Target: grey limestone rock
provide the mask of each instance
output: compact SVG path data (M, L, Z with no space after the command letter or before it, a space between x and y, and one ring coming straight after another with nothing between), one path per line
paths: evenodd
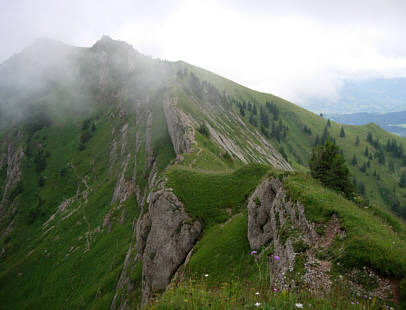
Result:
M143 268L142 273L142 304L148 300L152 293L164 290L170 282L175 273L185 260L188 254L196 242L201 232L201 224L197 221L193 221L187 214L178 198L161 183L160 189L151 194L149 208L140 218L137 224L137 249L138 255L142 255Z

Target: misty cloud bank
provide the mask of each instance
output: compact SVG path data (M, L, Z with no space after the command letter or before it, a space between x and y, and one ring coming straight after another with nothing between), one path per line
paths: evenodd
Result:
M74 47L60 42L48 39L39 39L33 44L0 65L0 130L21 121L28 122L39 119L47 124L51 121L56 123L74 119L95 110L108 108L112 104L118 104L122 101L137 103L149 103L154 92L158 89L165 89L170 75L174 69L170 63L164 61L156 60L138 53L133 47L125 42L113 40L109 37L105 36L89 48Z
M5 59L38 37L47 36L78 46L90 46L105 33L130 43L139 51L162 59L181 60L203 67L254 89L272 93L304 106L315 99L332 103L339 101L344 81L377 78L406 77L406 42L404 38L406 2L394 0L327 1L315 0L305 2L300 0L274 1L261 0L248 2L240 0L214 1L181 0L169 3L165 1L140 1L120 0L108 3L93 0L84 2L77 0L66 2L43 0L36 2L24 0L3 2L0 12L0 36L2 43L0 50L0 61Z

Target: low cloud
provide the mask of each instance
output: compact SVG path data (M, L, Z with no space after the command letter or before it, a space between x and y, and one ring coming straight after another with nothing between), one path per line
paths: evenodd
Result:
M115 38L127 41L142 53L169 60L183 60L210 70L254 89L272 93L303 105L315 97L332 101L339 99L339 93L345 79L363 79L375 77L406 77L406 44L403 39L406 22L403 15L406 10L406 2L393 0L383 1L372 0L350 1L276 1L179 1L169 4L165 1L154 1L146 5L142 2L121 0L114 4L74 0L61 11L54 2L42 0L35 6L30 6L27 14L28 1L21 1L8 5L8 15L0 16L12 31L0 32L2 41L14 47L24 44L35 36L49 36L77 45L90 46L105 33ZM4 59L11 49L1 48L0 55Z

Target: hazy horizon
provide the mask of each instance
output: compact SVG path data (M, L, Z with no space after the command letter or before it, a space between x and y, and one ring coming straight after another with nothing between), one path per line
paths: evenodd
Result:
M280 3L275 1L207 1L203 3L196 1L151 1L147 5L139 1L120 0L113 3L90 1L82 2L77 0L68 2L43 0L35 2L21 0L3 2L0 6L0 36L3 44L0 50L0 63L41 37L47 37L77 46L90 46L104 35L127 42L140 52L153 57L173 61L182 60L209 70L253 89L274 94L306 107L309 102L315 99L334 103L339 101L341 89L345 80L360 80L373 78L406 77L406 44L402 38L402 32L406 27L406 20L403 15L406 10L406 1L338 1L328 2L316 0L304 3L297 0Z

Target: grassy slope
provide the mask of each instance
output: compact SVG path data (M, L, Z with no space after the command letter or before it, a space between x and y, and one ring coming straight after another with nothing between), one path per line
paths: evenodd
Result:
M406 140L402 138L389 133L374 124L370 124L362 126L344 126L346 136L342 139L339 136L342 125L332 122L330 127L328 127L329 135L335 138L336 142L344 152L344 156L351 171L359 183L365 184L366 190L365 196L380 207L391 208L394 200L398 200L403 208L406 208L406 189L398 186L401 173L405 168L403 160L396 158L384 149L388 139L394 139L406 149ZM208 81L220 90L221 94L223 90L229 95L238 100L265 105L266 100L275 103L280 111L280 118L289 128L286 139L279 141L271 137L271 142L278 150L282 147L287 154L288 159L295 171L306 171L309 158L317 135L322 136L328 120L287 101L273 95L254 91L203 69L179 61L176 66L193 72L203 81ZM368 162L368 158L363 155L366 147L374 154L377 150L372 145L366 141L369 131L373 136L374 140L378 138L383 147L386 160L384 165L380 164L376 158L369 161L370 166L366 172L361 172L360 167ZM355 167L351 165L352 156L357 156L358 163ZM311 129L312 135L305 134L303 129L304 125ZM389 160L394 162L394 172L389 169ZM361 143L356 147L355 142L358 135ZM380 177L379 179L373 176L375 170ZM248 127L248 116L247 112L245 118ZM238 113L238 109L233 105L234 111ZM193 115L194 111L185 110Z
M197 172L178 168L172 168L167 172L169 179L168 186L173 188L174 192L177 196L185 205L185 209L189 215L200 220L205 225L211 225L220 222L224 222L229 216L226 211L226 209L233 213L241 211L248 196L262 178L267 173L267 168L261 165L251 165L239 169L232 173L218 174L213 174Z
M383 303L371 300L365 301L351 294L346 287L342 287L338 282L334 284L332 293L326 298L316 297L302 290L280 293L273 293L266 280L267 276L266 264L262 261L255 262L251 255L247 237L247 215L245 209L222 224L213 225L206 229L203 236L197 245L185 272L185 276L181 282L172 285L169 291L152 303L152 309L197 309L201 308L224 309L243 309L252 307L259 300L265 307L277 309L295 309L295 303L310 303L319 309L380 309ZM401 280L406 274L406 226L395 217L376 208L360 207L344 198L343 196L323 187L306 173L292 173L288 175L285 174L284 183L290 198L304 203L306 216L318 225L319 229L329 221L332 214L337 214L347 235L345 239L336 239L331 248L319 255L333 262L332 277L337 279L339 274L347 278L347 272L354 267L361 268L367 266L382 276ZM197 182L200 178L193 177L197 173L179 169L182 174L190 173L187 187L182 186L176 173L172 170L168 175L175 192L179 191L186 209L198 207L204 211L206 206L199 202L200 195L194 190L205 185ZM208 198L222 196L225 190L221 187L212 187ZM279 172L273 170L269 176L279 176ZM352 305L349 301L359 301L360 305ZM261 292L259 296L254 295L256 291Z
M109 156L112 137L112 126L118 126L126 120L110 119L110 112L82 116L73 121L53 124L34 133L28 144L30 148L23 161L22 193L17 198L21 207L16 219L12 233L9 238L0 240L0 247L7 246L7 257L0 261L0 297L2 309L74 309L85 308L104 309L110 306L132 234L132 221L140 212L134 195L118 209L111 202L115 181L109 177ZM152 132L153 136L152 145L157 158L157 166L161 171L175 156L166 127L162 107L151 105L153 115ZM128 116L129 128L129 135L127 148L134 152L135 148L135 132L140 130L142 139L146 124L135 125L135 114ZM85 144L84 150L79 150L80 138L84 131L82 127L84 120L90 116L96 127L91 137ZM41 225L55 213L60 202L72 197L77 197L64 213L56 215L55 219L44 229ZM142 143L138 154L137 179L140 186L145 185L144 166L141 162L145 157ZM44 171L36 171L36 155L39 149L49 153ZM103 228L104 216L111 212L111 225ZM131 178L134 165L130 164L126 172L126 178ZM87 205L82 194L86 190L85 179L89 189ZM135 277L140 281L141 275L136 273ZM73 212L69 219L62 218ZM120 225L119 218L124 218L124 222ZM120 160L115 165L120 168ZM44 185L39 185L41 178Z
M272 95L255 92L198 68L180 64L192 70L203 80L208 80L218 87L241 99L257 102L263 104L269 100L277 104L281 112L280 117L289 127L288 138L280 143L272 139L273 144L284 148L293 167L300 172L291 175L284 180L291 199L302 201L306 206L306 215L322 229L333 213L338 215L347 234L346 240L336 240L329 250L318 255L334 261L333 277L344 274L353 267L370 267L382 276L398 279L404 278L406 274L406 232L404 222L381 208L387 203L380 194L380 188L393 188L398 183L398 175L390 172L387 165L380 165L376 160L372 160L366 174L359 171L360 164L354 168L349 163L355 154L362 165L364 158L363 153L367 145L374 153L374 147L365 141L369 131L384 144L389 137L403 143L401 138L395 137L373 124L362 126L345 126L345 138L338 137L342 126L332 122L328 130L342 149L349 166L358 180L364 182L367 188L367 196L375 203L365 208L348 201L336 193L324 188L316 181L312 180L306 172L306 163L311 152L316 134L321 136L328 120ZM237 309L252 306L254 298L247 296L246 291L266 289L265 306L286 309L294 308L294 302L305 300L318 305L320 309L359 309L363 307L370 309L377 307L370 301L354 307L349 302L350 298L355 299L346 288L335 287L330 297L325 300L313 297L301 291L283 296L270 296L265 283L258 278L258 267L262 274L267 266L260 262L256 265L249 254L249 248L246 232L246 214L243 208L234 208L233 206L247 205L239 198L248 191L240 185L240 189L229 185L227 176L233 175L229 171L235 163L226 167L218 149L211 150L207 147L212 140L197 133L197 149L201 148L211 155L204 158L197 156L197 150L185 157L185 162L168 170L169 184L180 199L184 202L185 208L192 216L200 218L207 226L202 238L197 245L186 271L186 281L174 286L152 305L158 309L163 309L211 307L215 309L228 309L231 304ZM186 104L189 98L181 96L179 107L199 119L199 113ZM398 169L403 164L385 151L386 159L393 159ZM302 131L305 124L312 129L313 134L309 136ZM375 168L382 178L378 181L371 176ZM224 210L227 204L235 215L231 218ZM229 194L234 192L241 194L231 195L234 199L233 203L229 203ZM241 289L241 280L251 283ZM355 146L357 135L360 139L360 146ZM224 225L214 223L228 220ZM404 197L397 195L401 202ZM219 169L227 173L219 174ZM219 285L225 281L225 287ZM206 279L203 274L210 274Z
M23 164L23 193L18 199L23 207L16 219L15 228L7 242L8 250L7 260L1 260L2 270L0 275L2 308L7 309L16 309L37 308L46 309L82 307L93 302L98 290L109 292L109 296L104 294L98 304L107 306L110 302L113 286L121 268L129 238L131 222L127 221L124 225L114 225L110 233L106 231L98 233L97 229L109 207L114 183L106 181L110 133L110 128L106 118L97 121L97 129L83 152L78 151L80 124L67 123L63 127L55 126L43 129L34 134L31 146L41 142L45 149L50 153L45 170L38 175L33 157L26 157ZM89 194L88 203L64 221L60 214L48 227L52 229L48 233L41 225L55 212L57 207L62 201L75 195L78 185L81 192L86 188L80 179L89 174L91 169L93 178L86 178L92 190ZM80 199L68 207L69 212L85 202ZM91 251L87 251L86 234L90 229ZM135 212L133 200L126 208L129 216ZM38 184L40 176L46 180L42 188ZM90 163L93 158L95 164L91 167ZM61 175L62 168L66 172ZM105 266L111 266L109 271Z

